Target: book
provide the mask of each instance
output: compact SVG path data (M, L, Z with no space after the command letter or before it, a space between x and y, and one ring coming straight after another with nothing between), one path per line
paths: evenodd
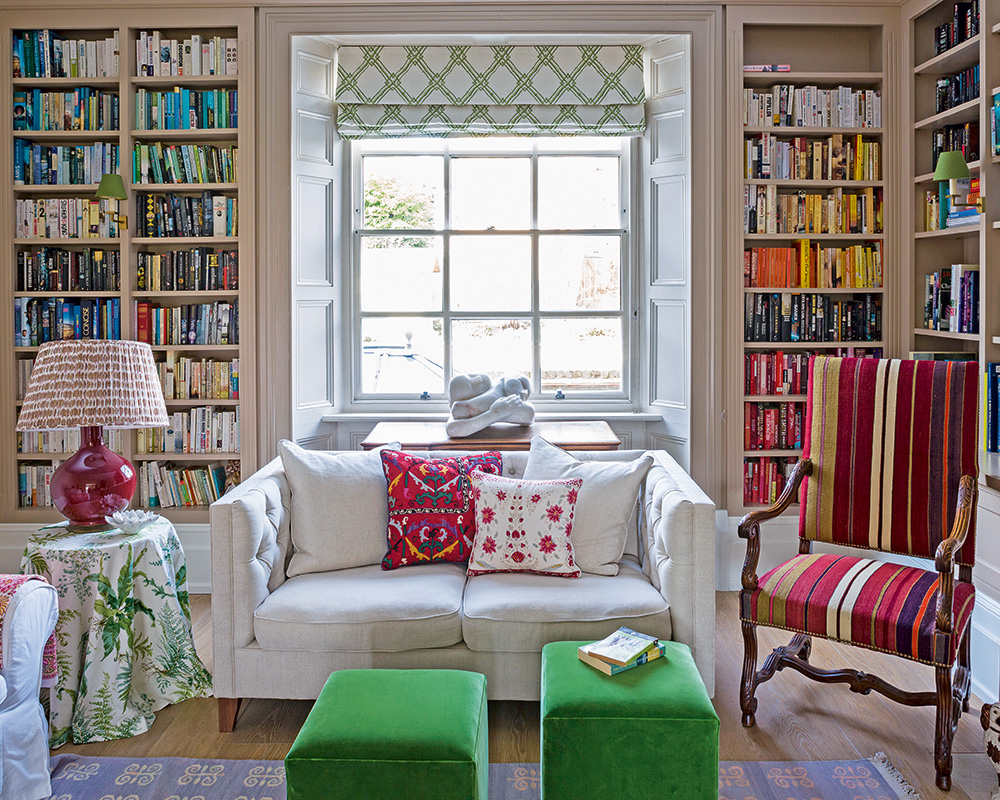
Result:
M658 645L658 638L645 634L639 633L629 628L623 626L604 639L581 648L594 657L608 663L623 666Z
M791 72L791 66L787 64L761 64L759 65L744 65L743 70L746 73L758 73L781 72Z
M642 654L637 658L623 665L610 664L593 656L582 647L578 649L578 657L580 661L608 675L615 675L665 656L666 647L665 643L660 643L655 647Z

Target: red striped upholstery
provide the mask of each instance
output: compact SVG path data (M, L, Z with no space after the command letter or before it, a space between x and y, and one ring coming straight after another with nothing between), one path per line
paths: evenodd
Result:
M814 355L810 362L803 457L813 460L814 472L801 488L799 537L806 539L931 558L942 540L949 535L955 513L960 476L978 476L978 367L976 362L917 361L831 358ZM975 549L975 521L973 517L966 543L955 557L959 564L973 565Z
M954 663L957 645L973 611L975 591L972 584L959 581L955 583L953 635L935 635L935 617L937 605L938 573L916 568L844 555L812 554L796 556L761 577L756 591L741 596L741 618L747 621L822 637L895 654L928 664L948 666Z

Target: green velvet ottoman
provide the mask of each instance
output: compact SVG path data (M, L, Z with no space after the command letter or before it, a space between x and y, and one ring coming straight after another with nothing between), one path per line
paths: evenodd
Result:
M335 671L327 682L286 757L287 800L397 800L408 797L441 800L488 800L488 749L486 679L483 674L454 670L370 670Z
M585 642L556 642L545 645L542 652L541 705L541 800L576 800L613 798L617 800L671 800L717 800L718 790L719 721L687 645L668 641L665 657L610 677L578 660L577 647Z

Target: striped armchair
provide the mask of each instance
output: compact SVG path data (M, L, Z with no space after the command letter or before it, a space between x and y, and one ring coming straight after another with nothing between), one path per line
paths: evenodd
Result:
M786 666L818 681L848 683L852 691L867 694L873 690L906 705L936 705L935 760L938 788L949 790L952 766L951 743L962 712L969 710L970 662L968 627L975 599L973 576L979 443L977 435L978 368L977 363L857 359L814 356L810 361L803 459L798 463L782 495L772 507L745 515L738 532L749 544L742 574L740 612L745 648L740 698L744 726L755 725L756 688ZM812 635L908 658L935 667L936 692L906 692L875 676L851 670L820 670L808 663ZM757 576L761 523L784 512L799 495L799 554L763 575ZM844 554L812 554L815 541L934 560L934 570L894 563L890 558L865 558ZM786 629L794 633L789 645L775 649L757 671L757 625Z

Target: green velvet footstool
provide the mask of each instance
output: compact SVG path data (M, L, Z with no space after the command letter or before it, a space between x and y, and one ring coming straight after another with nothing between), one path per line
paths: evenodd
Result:
M488 749L486 679L483 674L454 670L340 670L330 676L285 759L287 800L397 800L401 798L434 798L438 800L488 800Z
M718 790L719 721L687 645L668 641L665 657L610 677L578 660L577 647L585 642L556 642L545 645L542 652L541 705L541 800L579 800L611 798L618 800L717 800Z

